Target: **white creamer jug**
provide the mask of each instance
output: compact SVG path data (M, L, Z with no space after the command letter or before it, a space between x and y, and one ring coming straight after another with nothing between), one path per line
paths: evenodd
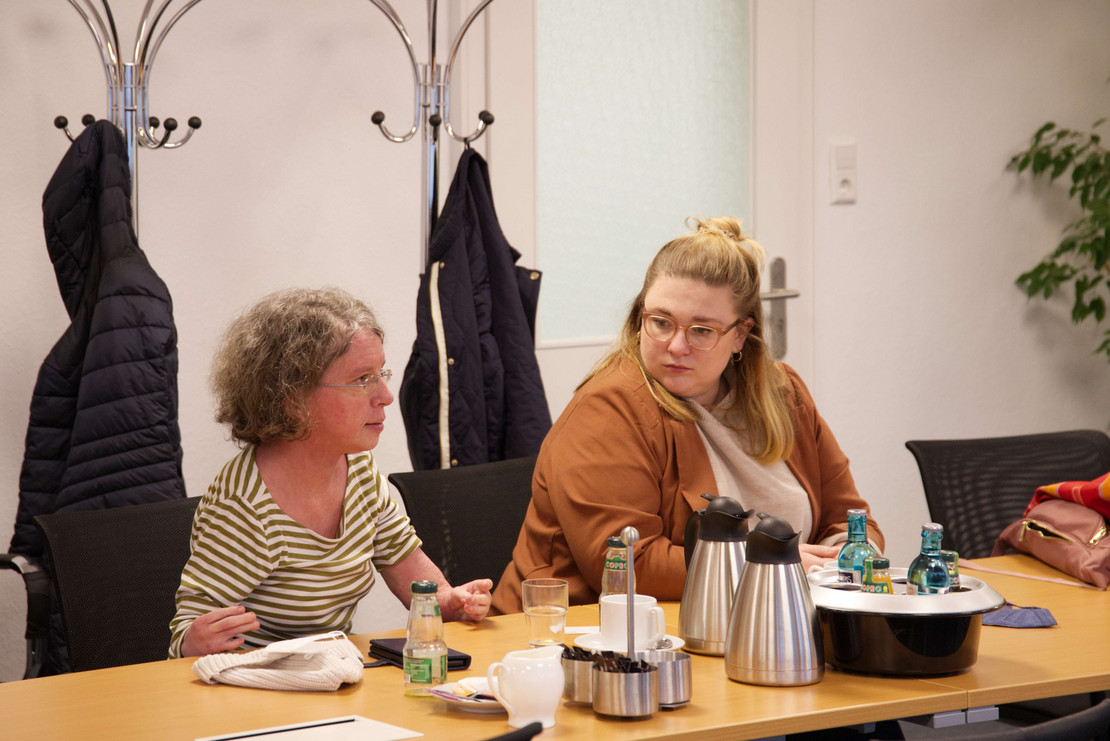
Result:
M564 686L564 675L561 661L563 646L557 645L510 652L489 667L487 674L490 691L507 710L509 726L520 728L535 721L540 721L545 729L554 726L554 715L562 697Z

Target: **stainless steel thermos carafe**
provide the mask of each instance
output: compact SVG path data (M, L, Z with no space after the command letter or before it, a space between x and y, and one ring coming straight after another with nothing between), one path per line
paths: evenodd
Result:
M754 511L744 511L736 499L702 494L709 502L707 507L692 514L686 525L684 546L687 568L687 575L680 608L679 631L688 651L719 656L724 655L730 611L745 563L745 552L749 518Z
M746 553L747 560L730 616L725 653L727 675L730 679L750 684L787 686L812 684L821 680L824 672L823 640L808 582L803 570L798 547L799 535L781 518L761 515L762 519L748 535Z

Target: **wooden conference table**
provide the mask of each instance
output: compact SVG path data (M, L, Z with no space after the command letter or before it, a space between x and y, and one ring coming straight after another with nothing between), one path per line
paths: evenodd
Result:
M788 733L959 710L1035 698L1110 689L1110 594L1101 591L974 571L1013 604L1049 607L1059 624L1051 629L982 628L977 664L961 675L923 679L891 679L849 674L828 668L821 683L803 687L755 687L727 679L722 658L693 655L692 703L682 708L659 712L647 719L625 720L597 716L589 706L561 704L554 727L543 732L543 739L754 739ZM180 659L0 684L0 737L15 739L192 739L356 714L423 733L425 738L486 739L509 731L505 715L464 713L435 698L404 697L400 669L389 666L366 669L363 682L328 693L282 692L203 683L190 672L193 659ZM489 665L509 651L528 647L523 615L490 618L477 625L447 624L447 644L474 656L470 670L451 673L451 679L484 674ZM1059 578L1062 574L1026 556L1007 556L978 562L994 568ZM569 626L597 625L597 605L571 608ZM670 633L677 633L678 603L664 604ZM365 651L370 635L351 638ZM399 636L402 630L374 635Z

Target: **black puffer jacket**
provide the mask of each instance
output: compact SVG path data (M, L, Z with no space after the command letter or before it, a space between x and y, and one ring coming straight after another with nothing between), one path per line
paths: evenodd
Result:
M20 486L20 499L10 552L41 557L44 545L31 519L36 515L64 510L102 508L185 497L178 413L176 333L168 288L150 266L131 227L130 180L125 143L119 129L102 120L87 127L73 143L48 184L43 199L44 227L48 251L55 269L60 292L72 322L42 364L33 393Z
M540 280L540 272L515 265L520 256L503 235L495 213L486 162L474 150L464 151L432 236L426 270L421 279L417 303L417 336L400 390L400 400L413 468L419 470L464 465L535 455L552 423L535 354L534 327Z

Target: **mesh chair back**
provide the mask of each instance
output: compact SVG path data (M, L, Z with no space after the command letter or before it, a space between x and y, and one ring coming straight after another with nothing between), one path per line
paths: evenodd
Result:
M446 469L437 469L391 474L387 479L399 492L418 536L423 540L423 550L442 571L450 583L457 585L481 578L491 578L496 584L512 557L512 553L531 498L531 481L536 458L536 456Z
M35 517L35 523L43 533L66 633L71 669L79 671L166 659L170 638L169 623L175 611L174 596L190 551L190 531L198 498L187 498L105 509L70 511Z
M1104 699L1087 709L1049 721L1021 729L1023 741L1093 741L1097 739L1106 739L1110 732L1110 699Z
M956 550L961 557L974 558L986 557L1005 526L1021 517L1037 486L1064 481L1088 481L1110 471L1110 438L1099 430L1078 430L1007 437L954 440L910 440L906 444L918 463L931 518L945 527L944 547Z

